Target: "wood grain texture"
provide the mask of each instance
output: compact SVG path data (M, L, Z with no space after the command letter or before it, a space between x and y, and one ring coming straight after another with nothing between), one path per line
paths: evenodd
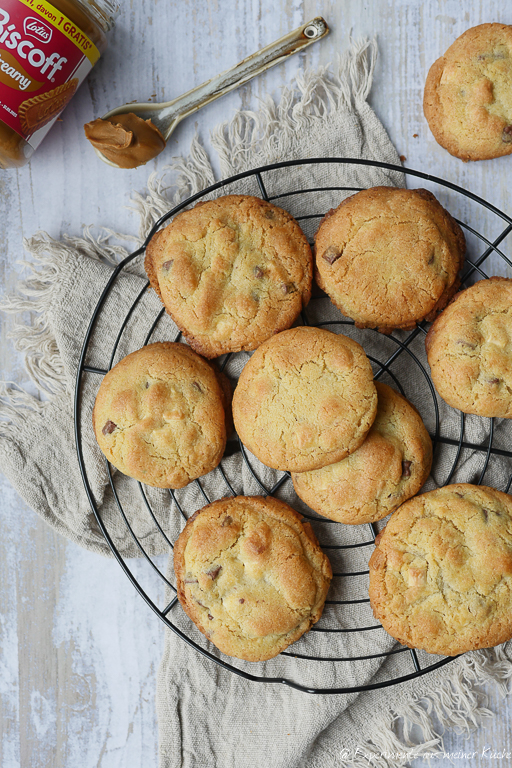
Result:
M1 296L12 292L23 268L15 262L23 257L22 238L42 228L55 237L79 233L83 225L105 226L136 234L138 223L126 206L132 189L142 191L152 170L161 171L173 155L185 154L196 130L209 147L209 131L239 108L254 108L269 92L278 98L281 87L292 83L299 68L330 62L349 45L350 36L377 35L380 54L370 101L408 166L452 180L509 212L510 157L467 165L447 154L434 140L422 115L423 82L429 67L466 28L489 20L512 24L512 7L507 0L412 0L342 0L188 0L121 0L122 14L111 36L109 49L25 169L0 173L0 256ZM136 593L116 563L84 551L53 533L17 496L4 478L0 478L1 505L0 532L0 765L4 768L90 768L157 768L157 730L154 699L156 672L163 646L163 628ZM333 28L328 38L201 111L179 127L163 155L144 168L121 172L101 164L83 139L82 123L121 103L135 99L169 100L230 66L291 29L321 13ZM455 760L456 766L511 765L512 761L481 758L485 746L512 751L511 702L501 700L496 688L489 687L489 707L498 715L476 730L467 742L452 732L445 735L446 751L477 751L480 758ZM0 317L0 378L27 384L21 360L8 338L12 318ZM501 222L483 218L477 206L457 200L454 215L469 218L491 238L501 232ZM450 196L427 183L428 187L444 201ZM435 766L452 766L448 758L440 757ZM411 764L417 768L427 763L419 758Z

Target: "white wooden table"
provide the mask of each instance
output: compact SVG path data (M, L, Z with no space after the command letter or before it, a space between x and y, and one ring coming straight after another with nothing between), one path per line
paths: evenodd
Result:
M79 234L83 225L103 225L136 235L138 221L126 208L131 190L143 191L150 171L161 169L173 154L185 154L196 129L207 145L209 130L239 107L256 107L257 99L290 83L299 67L329 62L347 47L350 35L378 35L380 54L370 101L408 166L445 177L481 195L510 214L510 158L467 165L450 156L435 143L422 116L422 89L428 67L464 29L489 20L512 24L512 7L507 0L489 0L485 2L420 0L329 0L197 0L161 2L150 0L121 0L122 14L110 37L110 48L27 167L18 171L0 172L0 260L3 295L12 292L22 271L16 260L23 257L22 238L42 228L57 238L65 233ZM135 592L116 563L82 550L54 533L24 503L0 475L0 697L0 765L4 768L92 768L157 768L157 728L154 699L157 667L163 646L163 627ZM126 173L112 169L98 162L83 138L82 123L121 103L155 94L157 100L170 99L200 83L307 20L321 13L333 29L325 40L208 107L179 127L165 153L147 166ZM511 705L490 688L489 705L497 716L474 732L467 742L452 732L445 736L447 751L481 752L486 746L512 752ZM1 378L28 385L22 362L8 338L10 318L1 317ZM512 761L483 758L454 760L457 766L489 765L511 766ZM443 756L434 765L452 765Z

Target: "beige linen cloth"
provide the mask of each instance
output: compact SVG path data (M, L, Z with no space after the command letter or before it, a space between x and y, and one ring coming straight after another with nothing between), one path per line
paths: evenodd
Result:
M400 648L376 623L367 602L332 603L327 607L317 628L276 659L254 664L223 657L193 626L177 604L168 614L169 621L203 648L241 672L274 682L250 681L204 657L169 629L158 677L157 704L160 728L160 768L278 768L407 765L412 757L438 751L442 743L436 726L467 728L488 714L478 696L479 686L493 678L505 693L512 674L512 642L494 650L472 653L413 681L362 693L331 694L333 688L351 689L414 673L410 651L392 653ZM80 352L90 317L116 262L127 254L116 235L106 232L57 242L42 233L27 241L29 277L3 309L13 313L33 312L29 327L20 317L13 334L16 347L24 352L30 377L47 396L43 403L5 383L0 394L0 462L3 471L30 506L57 530L85 548L107 555L111 554L87 501L78 466L73 433L73 395ZM314 157L353 157L399 164L398 155L367 101L377 52L375 42L359 41L334 67L307 73L275 103L268 99L257 112L241 112L213 133L212 144L220 159L222 178L279 160ZM231 493L261 494L283 480L276 494L308 515L313 515L294 495L290 480L247 455L257 480L238 450L225 458L218 469L171 497L167 491L146 488L144 495L133 480L115 472L113 486L127 516L123 519L110 485L106 465L92 435L91 412L101 376L84 372L80 414L84 463L93 495L108 532L125 558L142 556L127 526L127 520L148 556L165 553L185 523L179 506L187 517L207 502ZM267 194L275 197L297 189L302 193L275 199L298 217L311 238L321 215L351 191L311 192L315 187L366 187L378 184L404 185L404 174L372 167L326 163L263 173ZM113 362L143 345L162 305L152 291L146 290L141 255L124 269L110 291L94 329L85 364L97 369L109 368L113 342L134 299L140 298L124 329ZM395 334L397 340L349 326L326 298L313 299L302 317L303 323L316 324L357 337L371 357L378 377L403 391L418 407L431 433L436 431L434 401L425 373L408 351L403 349L383 371L380 365L401 349L399 341L408 335ZM367 600L367 562L372 549L370 531L364 526L346 527L317 518L312 524L338 575L333 580L329 601ZM197 139L189 157L175 162L174 203L215 181L209 158ZM146 195L134 195L134 206L141 215L141 239L172 203L164 179L152 178ZM485 454L467 449L462 452L454 480L478 480ZM446 482L457 448L443 445L437 450L434 474L427 488ZM484 482L505 490L512 468L505 460L491 458ZM459 415L440 403L441 434L456 439L460 427ZM478 445L487 439L489 423L468 418L464 439ZM149 340L175 339L177 329L167 316L160 318ZM261 193L254 176L214 193ZM231 357L225 369L234 382L248 356L243 353ZM425 366L422 332L408 346ZM494 427L496 444L506 446L508 422ZM283 684L282 679L324 693L310 694ZM419 662L424 667L438 660L419 651ZM171 553L166 576L174 584ZM175 595L168 586L162 609Z

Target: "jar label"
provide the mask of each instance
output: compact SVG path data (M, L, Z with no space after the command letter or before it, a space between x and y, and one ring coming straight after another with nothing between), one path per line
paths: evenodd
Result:
M46 0L0 0L0 120L20 134L35 150L100 56L97 47L78 27Z

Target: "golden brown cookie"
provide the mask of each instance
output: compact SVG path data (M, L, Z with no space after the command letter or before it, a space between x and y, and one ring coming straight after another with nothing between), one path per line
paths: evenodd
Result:
M495 23L487 23L472 28L463 33L431 67L426 80L423 105L425 116L436 141L453 155L465 161L490 159L512 153L512 90L510 86L512 78L512 26Z
M430 192L421 189L411 190L386 187L375 187L358 193L348 198L325 216L320 225L315 240L317 282L343 314L353 319L358 327L371 327L387 334L394 329L411 329L422 319L432 320L447 303L459 285L458 274L464 258L465 240L461 228Z
M301 326L279 333L259 347L243 369L233 396L233 418L239 437L255 456L268 466L278 469L300 472L319 468L340 460L357 449L364 439L375 417L377 406L377 396L370 363L362 347L350 338L321 329Z
M428 478L432 462L432 445L430 437L418 412L406 399L384 383L376 382L378 401L377 415L369 432L361 446L353 453L341 461L314 471L292 474L293 485L298 496L316 512L335 521L355 525L380 520L418 492Z
M451 406L464 412L482 416L512 418L512 279L493 277L479 282L457 295L432 326L426 338L427 357L431 370L432 380L441 397Z
M317 282L336 306L360 328L376 328L386 334L397 328L409 330L422 320L432 320L446 305L459 286L459 273L464 258L465 242L462 230L431 193L423 189L397 189L393 187L373 187L351 196L327 214L321 222L315 240Z
M382 533L377 538L376 547L370 559L370 599L374 614L388 632L403 644L437 654L454 655L470 650L494 646L512 638L512 497L492 488L467 484L456 484L423 494L408 501L395 512Z
M312 277L312 254L306 238L296 221L289 213L261 199L249 196L230 195L196 205L193 209L182 212L164 229L155 234L146 250L145 268L152 286L191 346L206 357L212 358L227 352L254 349L275 333L290 327L310 298Z
M221 386L222 375L196 353L183 343L161 342L146 346L122 359L104 378L97 395L93 412L93 426L99 446L110 462L123 473L151 486L166 488L180 488L215 468L221 460L226 442L226 411L229 401L228 389Z
M174 559L178 598L184 610L200 630L225 654L250 661L260 661L274 657L304 634L321 616L332 575L330 563L321 550L309 523L302 523L299 514L286 504L271 497L239 497L219 500L205 507L190 518L175 544Z

